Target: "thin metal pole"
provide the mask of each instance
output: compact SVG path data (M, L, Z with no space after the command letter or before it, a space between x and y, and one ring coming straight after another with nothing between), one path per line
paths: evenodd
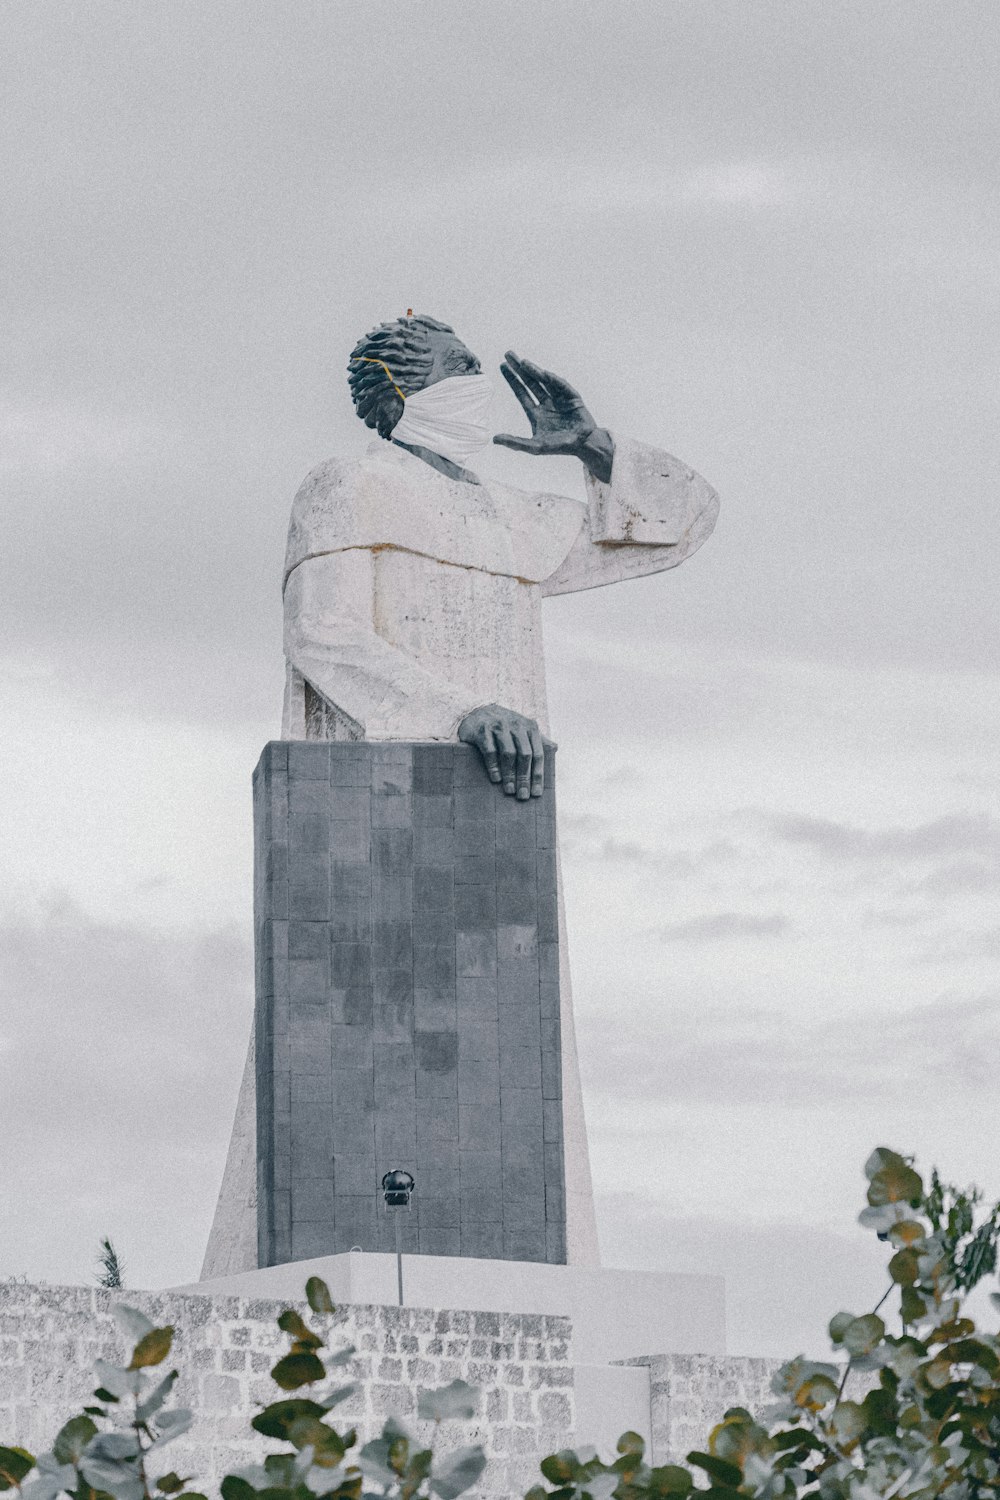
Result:
M396 1209L392 1212L395 1225L395 1235L397 1266L398 1294L399 1307L403 1307L403 1282L400 1210Z

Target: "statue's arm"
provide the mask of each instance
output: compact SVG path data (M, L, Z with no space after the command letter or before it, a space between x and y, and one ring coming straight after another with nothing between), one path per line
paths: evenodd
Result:
M422 667L415 658L381 638L372 626L373 556L366 548L354 548L306 559L293 568L286 581L284 596L284 646L287 659L316 690L363 726L370 737L455 739L460 722L479 704L466 692Z
M687 465L658 448L615 434L611 476L606 482L588 471L586 477L588 504L583 526L571 550L555 572L542 583L543 594L550 595L583 590L669 569L680 564L706 540L715 526L719 505L715 490Z

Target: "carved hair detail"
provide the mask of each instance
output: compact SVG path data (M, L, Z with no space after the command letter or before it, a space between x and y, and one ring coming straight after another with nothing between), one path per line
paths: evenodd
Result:
M359 341L352 352L348 368L348 380L357 415L369 426L376 429L381 437L388 438L403 412L404 398L422 389L433 361L429 332L454 333L451 327L428 316L415 315L380 324Z

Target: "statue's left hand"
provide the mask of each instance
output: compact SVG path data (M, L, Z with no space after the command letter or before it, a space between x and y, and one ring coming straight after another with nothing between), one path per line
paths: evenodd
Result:
M565 379L507 351L501 372L527 415L531 428L531 437L524 437L505 433L497 434L492 441L517 451L538 455L569 455L579 457L594 476L606 482L610 481L614 451L613 439L606 429L599 428L580 395Z
M458 728L458 739L479 749L489 780L503 786L504 794L522 800L543 795L544 788L545 744L536 721L513 710L496 704L489 704L472 711L462 721Z

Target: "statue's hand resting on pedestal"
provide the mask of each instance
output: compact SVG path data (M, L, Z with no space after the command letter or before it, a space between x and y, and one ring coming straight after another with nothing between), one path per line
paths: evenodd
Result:
M595 478L609 483L611 477L615 445L608 430L598 427L578 392L564 379L508 351L501 372L527 415L532 433L530 438L505 433L497 434L492 441L517 451L538 455L567 455L579 457Z
M458 739L475 746L481 753L489 779L496 784L502 783L504 793L520 800L541 796L544 789L544 741L536 721L514 711L491 703L475 710L464 718L458 728Z

